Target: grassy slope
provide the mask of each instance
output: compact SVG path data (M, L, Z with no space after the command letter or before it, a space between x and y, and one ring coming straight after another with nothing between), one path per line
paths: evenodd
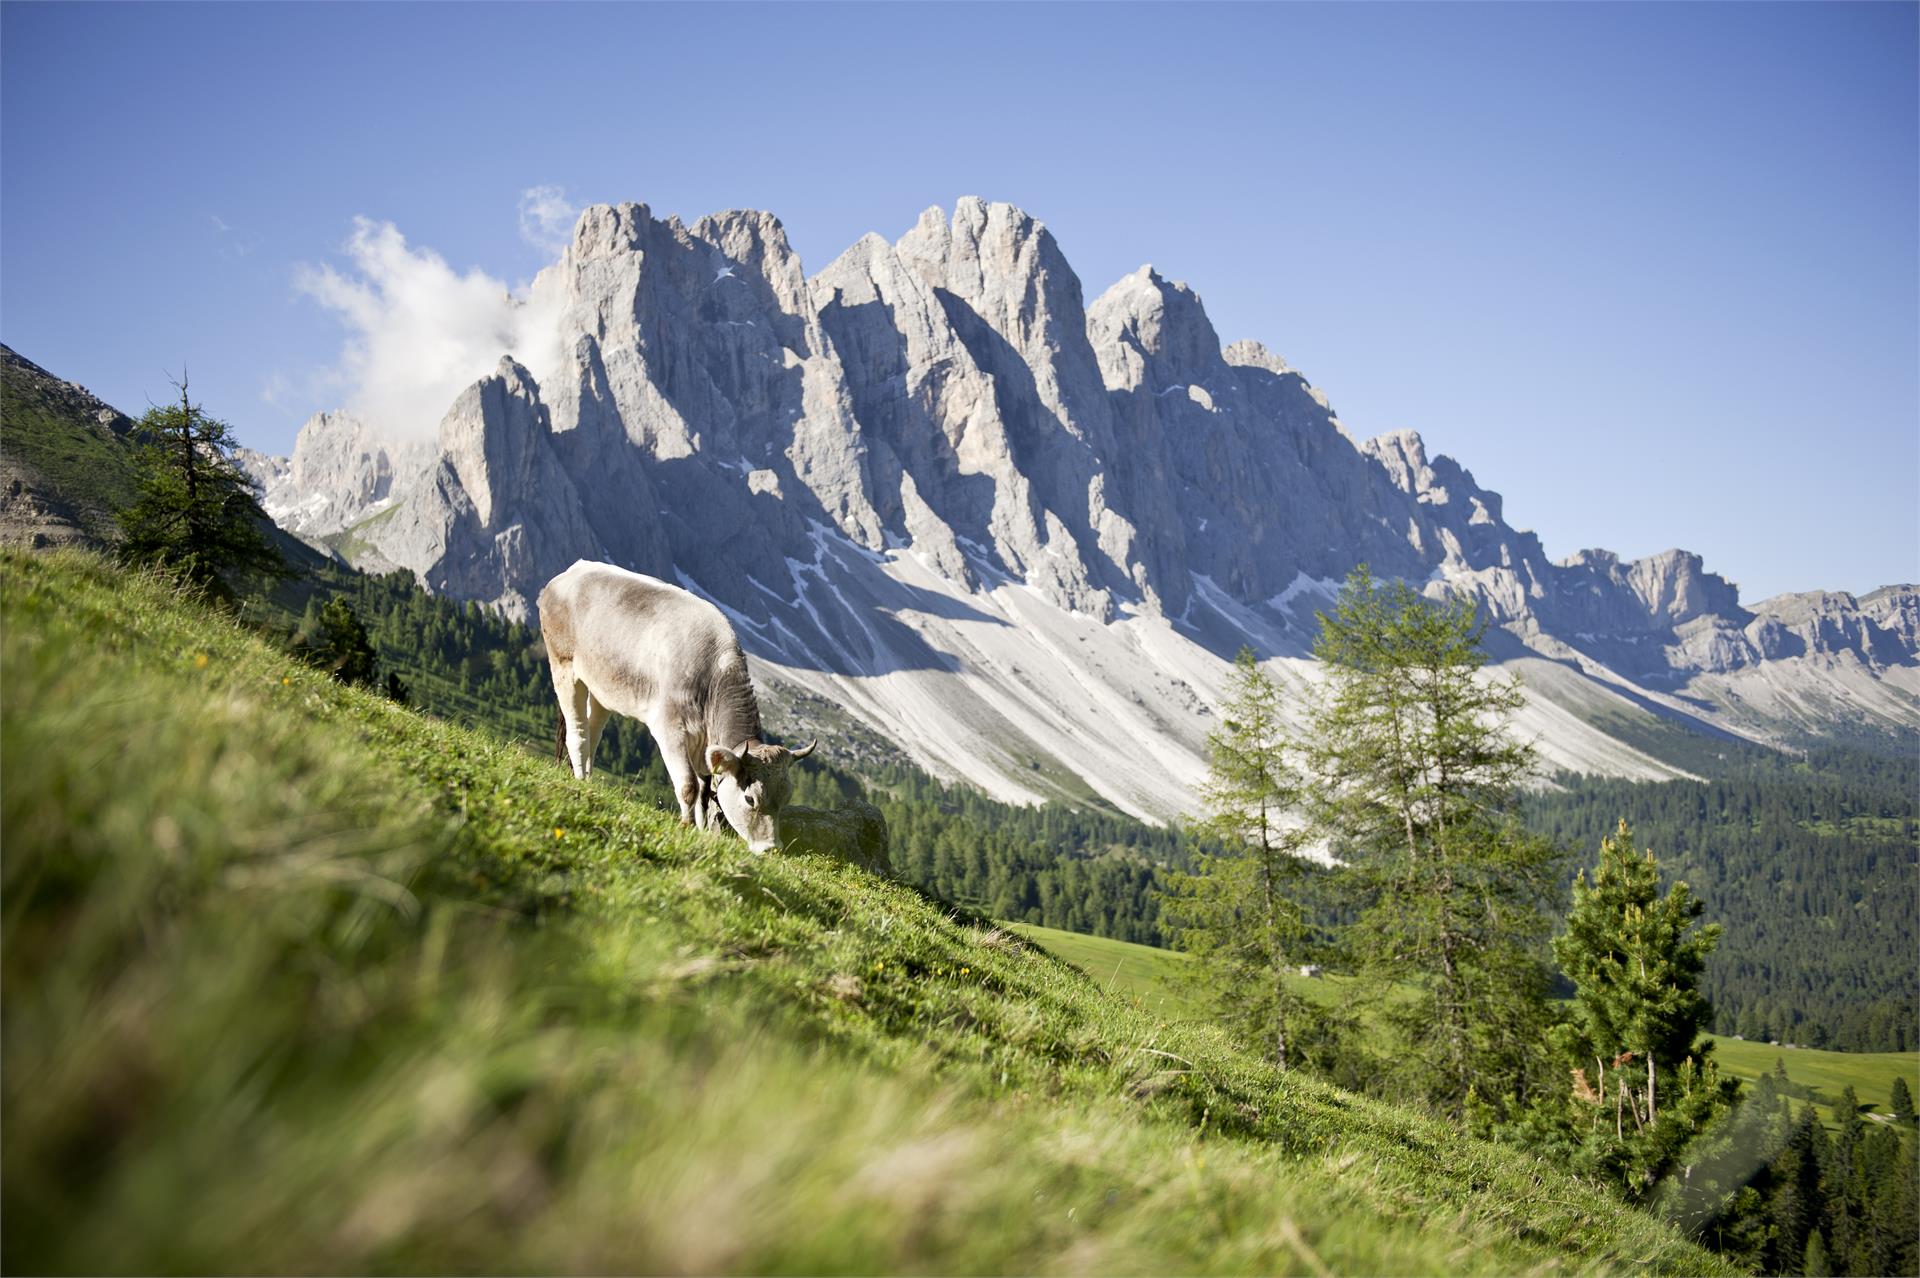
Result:
M736 840L684 831L611 785L575 783L548 760L333 684L159 587L82 557L0 556L0 811L5 835L0 1155L5 1271L302 1270L1369 1272L1725 1271L1722 1262L1540 1163L1310 1081L1277 1077L1201 1026L1164 1025L1018 939L829 860L750 856Z
M1103 985L1135 997L1164 1018L1197 1019L1202 1015L1192 986L1183 978L1189 959L1184 953L1039 927L1016 925L1015 930L1064 960L1078 966ZM1825 1099L1835 1099L1843 1087L1853 1085L1861 1102L1887 1114L1892 1081L1904 1073L1914 1094L1920 1094L1920 1053L1848 1053L1800 1048L1792 1050L1709 1035L1722 1068L1736 1077L1753 1080L1772 1070L1776 1060L1783 1061L1791 1081L1819 1090ZM1311 998L1335 997L1342 982L1339 977L1297 981L1296 989Z
M34 477L44 493L68 507L88 534L106 541L118 527L113 512L128 505L135 495L136 479L130 447L86 414L82 393L38 370L0 356L0 454Z

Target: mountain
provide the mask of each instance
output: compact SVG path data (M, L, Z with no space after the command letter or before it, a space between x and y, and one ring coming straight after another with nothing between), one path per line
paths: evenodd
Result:
M308 422L290 459L250 458L267 504L359 564L411 568L429 588L525 617L544 581L581 556L618 562L695 588L729 613L772 696L814 706L827 731L857 723L893 740L924 766L1012 799L1088 798L1155 819L1187 808L1227 661L1249 642L1291 682L1311 680L1314 616L1353 565L1477 600L1496 627L1491 647L1532 692L1521 722L1551 765L1633 778L1685 775L1717 740L1773 742L1832 732L1911 732L1920 722L1920 595L1905 585L1866 595L1796 595L1743 607L1734 586L1679 549L1632 562L1595 549L1554 562L1534 535L1505 523L1500 497L1409 431L1356 442L1307 378L1256 342L1221 343L1195 291L1145 266L1091 301L1047 228L1014 206L963 198L950 215L932 208L896 243L869 234L810 278L772 214L734 210L687 224L634 203L586 209L563 256L532 287L560 318L552 350L514 352L456 400L430 449L384 441L341 413Z
M101 548L119 535L115 511L131 503L136 489L130 449L135 423L82 387L62 379L0 344L0 541L37 547L74 545Z

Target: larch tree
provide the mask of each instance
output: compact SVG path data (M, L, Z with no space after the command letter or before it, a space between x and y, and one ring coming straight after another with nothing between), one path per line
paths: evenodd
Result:
M287 571L281 558L261 529L265 519L254 497L251 483L228 456L234 442L230 426L191 401L183 374L178 405L153 406L136 424L135 436L145 441L139 460L139 488L134 503L121 513L122 538L118 553L126 562L161 564L193 583L221 593L229 572L253 572L279 576Z
M1206 815L1196 828L1211 840L1197 848L1190 871L1171 875L1162 905L1181 946L1198 960L1196 975L1221 1016L1246 1038L1261 1045L1281 1070L1298 1061L1293 1041L1304 1004L1288 983L1301 961L1308 932L1298 897L1307 833L1294 813L1300 803L1300 780L1291 758L1293 750L1281 712L1281 694L1250 648L1241 648L1221 712L1221 726L1208 736L1209 776L1201 791Z
M1315 826L1344 865L1355 921L1346 931L1346 948L1364 987L1373 991L1389 1036L1395 1084L1446 1111L1460 1115L1476 1104L1498 1111L1540 1087L1547 981L1545 904L1555 894L1552 847L1520 829L1511 812L1519 785L1535 765L1533 748L1513 737L1508 722L1523 700L1516 680L1487 676L1477 611L1470 600L1429 601L1403 583L1377 584L1363 564L1348 577L1331 612L1322 614L1315 651L1328 674L1312 706L1308 735Z

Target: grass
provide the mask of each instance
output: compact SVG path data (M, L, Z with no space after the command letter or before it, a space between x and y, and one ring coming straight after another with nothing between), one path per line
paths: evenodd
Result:
M1780 1047L1709 1035L1722 1070L1750 1082L1773 1070L1776 1060L1783 1062L1790 1082L1816 1090L1819 1113L1832 1123L1833 1105L1844 1087L1852 1085L1862 1104L1881 1115L1890 1115L1890 1091L1895 1078L1905 1075L1911 1092L1920 1096L1920 1053L1856 1053ZM1061 959L1079 967L1104 988L1131 997L1158 1015L1180 1021L1199 1021L1205 1017L1204 1001L1185 975L1191 959L1181 952L1017 923L1013 929ZM1338 976L1296 980L1295 989L1315 1001L1337 999L1345 981Z
M1 860L0 1005L0 1267L9 1272L545 1271L1295 1273L1731 1272L1724 1262L1541 1162L1314 1082L1275 1074L1202 1025L1164 1023L1014 935L830 859L750 855L737 840L685 830L612 784L581 784L537 754L329 682L152 578L122 575L91 556L0 553Z

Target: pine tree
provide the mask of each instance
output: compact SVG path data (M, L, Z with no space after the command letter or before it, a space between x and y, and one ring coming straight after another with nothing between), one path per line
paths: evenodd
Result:
M1772 1156L1749 1148L1764 1138L1759 1126L1719 1134L1717 1141L1693 1147L1728 1102L1702 1035L1713 1010L1699 990L1702 969L1721 932L1717 925L1696 926L1705 906L1680 882L1661 895L1659 867L1650 850L1637 855L1630 828L1622 820L1615 835L1602 841L1598 867L1577 877L1565 932L1552 944L1555 958L1576 989L1567 1022L1553 1032L1553 1043L1577 1079L1589 1082L1590 1097L1576 1084L1572 1110L1584 1130L1581 1159L1587 1170L1611 1180L1633 1199L1647 1194L1682 1161L1709 1160L1717 1170L1730 1157L1763 1162ZM1743 1108L1763 1123L1778 1108L1779 1077L1765 1076ZM1716 1213L1702 1181L1688 1197L1687 1213ZM1731 1156L1721 1148L1730 1140L1738 1153Z
M1896 1076L1892 1085L1890 1095L1890 1106L1896 1120L1903 1123L1913 1123L1916 1116L1915 1106L1912 1094L1904 1077Z
M1854 1261L1861 1247L1864 1200L1858 1157L1863 1134L1858 1115L1858 1103L1856 1091L1849 1085L1843 1089L1833 1109L1837 1130L1829 1146L1829 1157L1823 1168L1823 1185L1827 1202L1829 1227L1828 1248L1831 1267L1845 1273L1855 1272Z
M1520 831L1510 815L1518 784L1534 766L1534 752L1509 734L1506 724L1523 700L1515 679L1483 677L1482 627L1470 600L1433 604L1402 583L1377 587L1363 564L1350 575L1331 614L1323 614L1316 648L1328 676L1311 712L1311 768L1316 780L1314 822L1343 862L1357 917L1344 939L1364 986L1379 1001L1390 1038L1394 1083L1459 1116L1473 1097L1497 1109L1541 1085L1546 976L1542 947L1548 926L1542 904L1554 894L1552 847ZM1422 991L1411 1004L1393 990L1410 983Z
M1819 1151L1815 1142L1823 1127L1810 1104L1792 1116L1787 1143L1768 1168L1769 1190L1768 1215L1772 1230L1766 1272L1783 1274L1795 1272L1802 1262L1810 1233L1816 1231L1825 1209L1819 1181Z
M1241 648L1222 709L1222 726L1208 736L1209 776L1201 792L1207 815L1197 829L1214 840L1196 852L1190 871L1170 873L1162 908L1182 947L1196 957L1195 976L1223 1019L1249 1040L1260 1044L1283 1071L1298 1058L1294 1037L1304 1005L1287 979L1302 959L1308 932L1298 898L1307 833L1289 817L1300 801L1300 782L1290 758L1293 749L1280 713L1280 693L1249 647Z
M1808 1235L1801 1272L1811 1278L1829 1278L1832 1273L1825 1242L1820 1232L1816 1229Z
M138 494L133 504L121 513L122 539L118 551L125 562L163 564L195 584L227 594L224 578L233 571L285 575L285 564L261 530L265 518L254 499L250 482L227 455L233 444L231 428L192 402L183 376L178 405L152 407L137 423L135 434L147 442L138 455Z
M296 652L308 663L326 671L341 683L367 687L375 686L378 673L377 657L365 628L344 596L333 596L321 607L310 599L296 643Z

